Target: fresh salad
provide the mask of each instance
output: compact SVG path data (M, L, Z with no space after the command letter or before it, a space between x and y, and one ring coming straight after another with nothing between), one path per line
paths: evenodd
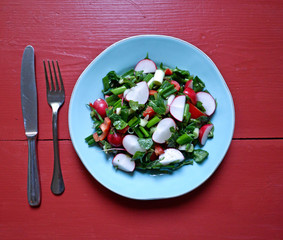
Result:
M131 69L122 75L118 75L115 71L111 71L102 79L104 88L103 92L105 99L98 99L88 105L93 123L94 133L84 139L90 146L99 145L106 154L110 153L115 155L112 161L114 167L127 172L133 172L134 170L149 171L171 172L185 165L196 163L200 163L207 158L208 152L202 149L208 139L213 137L214 126L210 120L216 109L216 102L212 95L206 90L204 82L197 76L192 76L188 70L182 70L177 67L173 69L161 64L157 67L156 63L147 57L136 64L135 68Z

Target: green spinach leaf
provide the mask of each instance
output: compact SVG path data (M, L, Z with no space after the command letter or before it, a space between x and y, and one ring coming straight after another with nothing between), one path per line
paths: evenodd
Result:
M141 162L144 156L145 156L146 152L142 152L138 151L133 155L132 160L133 161L140 160Z
M109 90L109 89L114 87L118 87L119 85L120 76L115 73L117 72L113 71L111 71L102 79L103 81L104 91L103 91L104 93Z
M130 108L134 111L138 110L139 109L139 105L138 102L131 100L130 99L129 104Z
M142 148L147 150L151 148L153 144L153 142L151 138L139 138L138 141L139 144Z
M120 120L117 120L113 122L113 126L118 130L121 130L128 126L128 124L124 121L122 119L118 119Z
M209 155L207 151L200 149L195 149L193 153L193 158L195 162L200 163L204 161L208 156Z

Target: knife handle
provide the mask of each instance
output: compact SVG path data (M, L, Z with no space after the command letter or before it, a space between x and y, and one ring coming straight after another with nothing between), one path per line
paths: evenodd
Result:
M37 163L36 148L36 136L32 136L34 137L28 137L28 176L27 187L28 201L30 206L35 207L39 206L41 201L40 190L40 185L38 169Z

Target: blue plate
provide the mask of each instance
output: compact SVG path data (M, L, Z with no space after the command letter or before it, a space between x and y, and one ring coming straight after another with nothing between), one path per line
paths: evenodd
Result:
M141 35L124 39L112 45L105 50L91 62L89 66L85 69L77 81L72 93L69 108L69 129L72 142L75 149L79 157L84 165L96 180L104 186L114 192L125 197L142 200L159 199L170 198L182 195L191 191L199 186L207 180L217 168L226 154L232 139L234 129L235 117L233 100L230 92L224 80L216 66L209 57L196 47L182 40L168 36L156 35ZM212 119L212 121L215 127L214 138L207 141L204 147L209 153L209 157L201 164L188 165L183 167L171 174L153 175L136 171L131 174L115 169L112 165L112 159L103 153L99 147L90 147L85 143L84 138L93 132L89 109L85 106L90 102L103 97L102 90L102 79L109 71L114 70L120 74L134 67L137 62L145 57L148 52L150 58L158 64L162 62L166 65L172 67L189 70L191 74L199 76L204 82L206 87L216 99L218 104L217 109Z

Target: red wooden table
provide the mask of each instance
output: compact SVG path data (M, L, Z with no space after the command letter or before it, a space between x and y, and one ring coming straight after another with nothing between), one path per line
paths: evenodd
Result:
M1 74L0 89L1 112L0 125L0 154L1 158L0 197L0 239L267 239L283 239L283 176L283 129L282 125L283 83L282 73L283 59L283 1L224 1L146 0L49 1L37 0L15 1L1 0L0 5L0 70ZM126 37L141 34L162 34L177 37L192 43L209 55L219 68L231 91L235 103L236 121L234 136L229 151L214 175L204 184L192 192L178 198L154 201L137 201L124 198L113 193L106 189L92 177L84 167L75 152L70 139L67 122L68 106L73 87L82 71L100 52L113 43ZM20 100L20 82L21 60L24 47L29 44L34 46L36 57L36 68L38 95L39 130L38 143L38 156L42 193L42 202L40 208L30 208L27 202L26 184L27 176L27 143L24 131ZM53 154L51 116L51 108L47 105L42 59L58 59L64 79L66 91L66 101L59 115L59 142L61 161L66 188L63 195L55 196L50 192L53 164Z

